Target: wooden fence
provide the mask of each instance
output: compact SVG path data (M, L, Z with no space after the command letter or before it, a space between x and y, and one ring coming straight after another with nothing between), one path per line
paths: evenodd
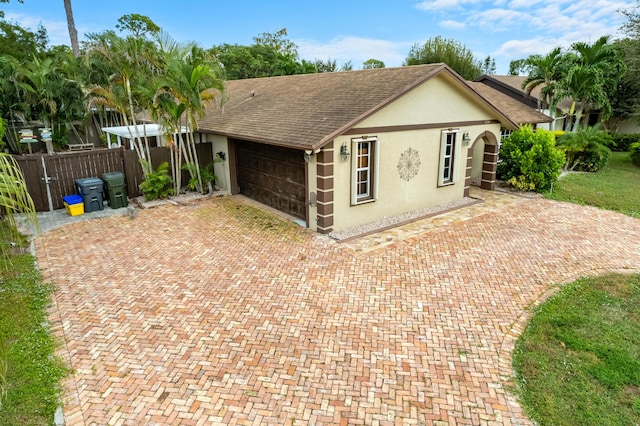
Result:
M75 152L67 152L54 155L39 154L16 156L15 158L24 175L28 190L34 202L37 211L45 211L64 208L62 197L77 193L75 179L91 177L99 177L108 172L122 172L125 176L129 198L141 195L139 185L142 181L142 170L135 152L121 149L98 149L93 151ZM200 165L206 165L213 161L213 152L211 143L196 144ZM163 161L170 161L169 152L166 148L150 148L152 166L156 167ZM188 172L183 172L182 178L183 182L187 182Z

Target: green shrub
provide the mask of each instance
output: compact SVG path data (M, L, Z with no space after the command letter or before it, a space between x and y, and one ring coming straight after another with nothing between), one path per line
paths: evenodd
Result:
M555 138L554 133L541 129L534 132L530 126L523 126L509 137L503 141L499 154L501 161L498 165L498 177L513 186L521 190L540 192L551 187L560 175L560 170L565 161L564 153L555 146Z
M171 177L168 172L168 162L162 162L155 171L149 172L143 182L139 186L147 201L166 198L173 193L173 182ZM146 161L141 159L142 166L147 168L148 170L152 170L150 164Z
M635 165L640 166L640 142L636 142L636 143L631 144L629 151L630 151L630 156L632 160L632 161Z
M640 143L640 134L612 134L612 145L609 146L612 151L619 152L625 152L630 151L630 146L634 143Z
M216 163L215 160L204 167L199 167L199 171L201 180L203 185L206 186L209 193L213 192L213 186L217 178L214 172L214 163ZM191 191L198 190L198 192L205 193L204 188L199 188L199 183L197 175L196 165L193 163L186 163L182 165L181 169L189 171L191 178L189 179L188 186Z
M568 132L561 136L557 141L557 145L565 151L567 161L564 168L571 170L594 172L598 171L608 163L612 151L607 146L612 145L612 138L607 132L600 130L596 127L592 127L582 128L574 132Z

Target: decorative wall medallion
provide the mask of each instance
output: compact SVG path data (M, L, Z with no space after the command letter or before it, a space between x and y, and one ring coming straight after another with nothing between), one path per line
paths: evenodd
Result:
M418 151L412 148L409 148L401 154L399 161L397 166L400 177L405 180L409 181L414 178L417 174L419 170L421 163Z

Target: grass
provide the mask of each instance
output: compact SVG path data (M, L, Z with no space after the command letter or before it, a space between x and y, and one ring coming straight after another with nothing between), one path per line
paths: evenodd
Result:
M21 254L4 239L0 243L9 248L3 251L4 263L0 268L0 425L42 425L51 424L58 404L59 380L68 373L61 361L54 356L54 341L49 331L46 318L46 310L49 305L53 286L43 283L32 256L28 254ZM27 244L24 240L13 243ZM7 226L2 221L0 226Z
M597 173L572 173L563 177L554 185L552 193L545 193L545 197L556 200L571 202L584 205L589 205L619 212L633 217L640 218L640 167L633 165L628 152L613 152L609 164Z
M531 419L541 425L640 425L640 274L632 275L613 274L601 277L581 279L565 287L536 310L527 328L516 344L514 364L520 400Z

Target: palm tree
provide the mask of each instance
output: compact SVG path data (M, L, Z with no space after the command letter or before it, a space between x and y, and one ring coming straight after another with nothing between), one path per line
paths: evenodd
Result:
M568 97L573 99L572 110L576 111L571 130L575 131L583 124L583 117L588 118L592 107L602 108L603 117L610 115L611 109L610 103L607 94L604 89L604 79L602 73L599 69L592 67L587 67L575 66L570 69L568 74L562 81L557 92L557 98L563 98ZM584 126L588 125L588 120L584 120Z
M129 37L123 39L112 33L105 33L103 37L99 38L93 47L94 52L105 61L114 72L109 78L107 87L94 85L90 87L88 93L90 106L100 105L109 107L122 114L125 125L132 126L133 131L131 137L138 158L147 162L141 164L149 164L150 154L149 145L142 140L147 138L139 133L137 115L145 106L150 104L151 100L140 96L144 92L142 81L150 75L157 73L155 47L151 41ZM144 166L143 173L145 178L150 171Z
M572 48L575 53L572 57L574 62L568 72L561 91L573 99L576 112L575 120L573 124L574 131L582 124L582 118L585 117L584 126L588 125L588 119L590 112L594 107L602 110L601 119L606 120L611 114L611 106L608 94L613 92L625 71L625 66L621 54L616 46L609 43L610 36L603 36L592 44L580 42L572 44Z
M0 119L3 118L7 120L10 126L5 135L10 148L14 153L19 153L21 148L17 134L16 122L21 121L23 122L28 120L31 109L30 105L26 102L24 94L27 90L26 85L20 81L20 64L15 58L8 56L0 56L0 101L1 114Z
M524 81L522 87L528 95L536 88L541 86L541 96L545 103L549 108L551 117L554 119L551 124L551 131L555 126L555 112L557 103L556 98L557 83L562 77L562 72L565 59L559 46L545 56L533 55L526 59L524 63L530 70L529 76ZM541 109L540 100L538 98L538 109Z
M71 45L74 58L79 58L80 54L78 39L78 35L74 20L73 15L71 0L64 0L64 4L70 37Z
M198 190L203 191L202 179L200 174L198 157L195 145L194 133L198 127L198 121L204 114L206 103L215 99L218 92L222 90L223 86L217 63L201 48L194 44L180 45L176 43L166 34L162 34L158 41L165 60L160 92L158 98L162 100L167 110L163 114L168 119L170 131L180 134L180 123L186 124L188 130L185 143L179 144L180 149L177 162L175 166L179 168L181 164L180 155L183 155L186 162L191 165L188 169L192 177L198 180Z

